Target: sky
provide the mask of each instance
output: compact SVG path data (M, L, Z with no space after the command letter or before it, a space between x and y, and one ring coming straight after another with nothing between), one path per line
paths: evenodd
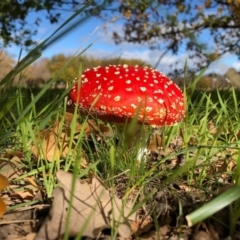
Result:
M135 58L146 62L155 67L158 60L162 53L158 50L150 50L146 44L140 44L124 43L117 45L114 42L111 35L113 30L121 33L122 29L122 22L117 22L107 23L107 24L98 18L90 18L78 26L68 34L52 45L43 52L42 57L50 58L54 55L62 53L68 55L76 54L88 48L84 53L86 55L98 58L103 58L120 57L130 59ZM227 52L223 57L211 65L206 73L213 72L224 74L228 68L233 67L239 71L240 71L240 62L237 57ZM185 62L188 57L188 53L181 49L176 56L170 53L166 53L156 68L161 72L165 73L169 72L169 66L177 62L179 67L183 67ZM61 17L58 25L52 25L46 20L44 20L44 15L40 14L42 21L38 29L38 33L34 39L40 42L50 35L55 29L69 17L73 14L69 12L64 12ZM19 54L20 48L13 45L4 50L10 53L16 60ZM27 21L29 25L33 24L36 18L36 14L34 13L29 15ZM192 60L188 59L188 63L190 66ZM202 36L203 40L205 36Z

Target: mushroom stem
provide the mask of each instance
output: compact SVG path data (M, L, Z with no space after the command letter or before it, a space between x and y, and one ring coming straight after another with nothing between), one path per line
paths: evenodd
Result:
M129 123L124 123L126 124L120 123L113 123L114 127L118 133L119 134L121 135L123 139L123 143L126 148L130 148L133 147L134 141L138 133L139 138L137 139L144 139L145 133L144 129L142 124L138 124L138 123L133 124L132 122ZM138 144L141 144L141 141L138 141Z

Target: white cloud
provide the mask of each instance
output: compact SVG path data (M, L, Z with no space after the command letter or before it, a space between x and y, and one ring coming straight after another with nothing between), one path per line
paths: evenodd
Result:
M86 55L91 56L97 58L108 58L121 57L127 59L137 59L141 60L154 67L155 67L158 61L162 54L163 53L157 50L150 50L147 48L143 48L145 49L135 50L130 51L132 50L119 49L115 51L107 51L103 49L89 49L86 53ZM163 56L160 62L157 67L158 70L164 73L168 73L170 70L170 66L172 65L176 66L181 67L183 68L187 57L187 54L175 55L168 54Z
M167 73L171 71L171 68L175 67L179 68L183 68L188 55L187 53L183 52L173 55L170 51L162 57L163 51L161 50L149 50L149 43L135 43L135 44L127 42L123 42L117 46L114 42L112 36L113 31L117 32L120 36L123 35L122 24L116 23L110 23L99 27L94 36L98 40L94 45L94 50L90 49L85 53L91 56L104 58L109 57L120 57L128 59L138 59L143 61L155 67L157 64L157 69L162 72ZM193 66L193 60L188 62L189 68ZM99 44L99 49L96 48ZM158 65L159 58L161 58L159 63ZM164 46L164 42L162 45Z
M90 25L85 25L68 35L60 41L55 43L48 49L44 51L43 56L48 57L62 53L68 55L76 54L92 43L93 45L83 54L98 58L107 58L120 57L130 59L139 59L155 67L163 53L163 50L150 50L147 43L136 44L125 42L118 45L115 44L112 38L113 31L115 31L122 36L123 33L122 28L122 24L118 22L110 23L104 25L104 23L98 20L93 19L90 23ZM167 73L171 71L171 67L183 68L186 60L190 53L182 49L176 56L169 52L162 57L157 67L158 70L164 73ZM211 65L207 71L207 73L214 72L224 74L230 66L240 70L240 63L236 56L229 53L224 55L221 59ZM39 31L43 34L49 33L53 26L49 27L45 26ZM188 59L188 68L191 68L196 60L197 59ZM11 49L9 49L11 53L16 54L16 46ZM164 43L162 43L162 47L164 48Z
M94 56L103 57L108 57L120 56L129 59L134 58L142 60L154 66L155 66L159 59L162 54L162 50L150 50L147 43L140 44L136 44L124 42L116 46L112 38L112 32L115 31L121 36L123 35L122 24L117 22L113 23L109 23L103 26L100 25L95 37L98 39L97 44L101 43L103 47L99 50L94 50ZM236 56L230 53L226 53L217 61L211 64L208 69L206 73L214 72L219 74L223 74L231 67L233 67L240 71L240 63ZM170 52L162 57L157 69L163 72L169 72L171 65L179 68L183 68L186 60L188 58L189 52L185 52L183 49L181 53L180 51L177 55L172 55ZM197 59L188 59L188 68L191 68ZM91 49L87 53L91 54Z

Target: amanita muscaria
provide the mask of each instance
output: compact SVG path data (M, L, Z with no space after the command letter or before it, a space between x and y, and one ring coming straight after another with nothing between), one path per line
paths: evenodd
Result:
M69 100L70 104L78 106L80 113L85 115L90 113L91 116L96 117L105 121L120 123L128 122L137 117L138 122L148 125L155 126L173 125L183 119L185 114L184 97L178 86L166 76L154 69L148 67L144 67L123 65L108 65L85 70L82 75L80 86L76 83L69 93Z

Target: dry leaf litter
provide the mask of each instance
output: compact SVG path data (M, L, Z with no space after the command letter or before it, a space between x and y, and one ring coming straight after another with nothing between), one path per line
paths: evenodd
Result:
M146 170L153 169L142 192L135 188L126 196L126 188L129 178L127 174L123 173L116 178L115 191L106 189L99 179L94 176L87 180L76 179L74 191L72 191L72 185L73 175L62 171L57 172L57 178L59 182L59 187L54 189L52 201L46 200L46 194L42 185L42 176L38 173L38 182L34 176L27 176L28 169L23 167L24 155L21 151L8 151L1 155L1 174L8 180L9 184L6 189L2 179L1 188L3 200L0 204L0 210L4 211L5 204L9 207L21 204L18 208L7 211L0 220L0 239L61 239L68 223L70 235L76 236L82 228L82 234L90 239L111 239L111 234L104 232L104 229L116 229L118 239L207 239L230 239L225 228L217 222L210 219L192 228L187 227L184 216L212 197L194 186L194 182L188 185L186 181L165 184L164 180L168 177L168 170L176 169L184 164L185 159L181 151L184 147L183 141L180 136L173 139L169 146L162 146L162 136L155 132L150 139L148 146L148 152L144 163ZM43 158L49 161L55 160L65 156L70 152L75 155L75 145L69 146L72 116L69 112L63 125L61 119L53 124L51 128L42 131L39 136L41 147L33 143L31 149L36 158ZM215 154L212 158L212 168L208 169L209 179L217 173L218 177L218 184L222 184L221 190L231 187L228 172L235 169L235 162L233 157L236 153L232 150L226 150ZM93 120L83 126L77 123L75 127L76 137L83 127L86 137L94 133L100 141L103 137L102 132L106 137L111 135L109 128L103 124L99 126ZM227 210L217 213L217 218L224 221L227 217ZM146 201L136 211L130 214L133 207L140 201ZM83 154L81 164L83 168L87 168L88 162ZM196 176L201 173L201 158L195 171ZM184 213L179 217L179 199ZM194 135L187 144L195 145ZM211 124L211 134L216 134L216 129ZM164 173L160 176L154 173L159 172ZM161 162L162 158L167 161ZM69 209L71 214L67 215ZM151 193L150 198L146 197Z

